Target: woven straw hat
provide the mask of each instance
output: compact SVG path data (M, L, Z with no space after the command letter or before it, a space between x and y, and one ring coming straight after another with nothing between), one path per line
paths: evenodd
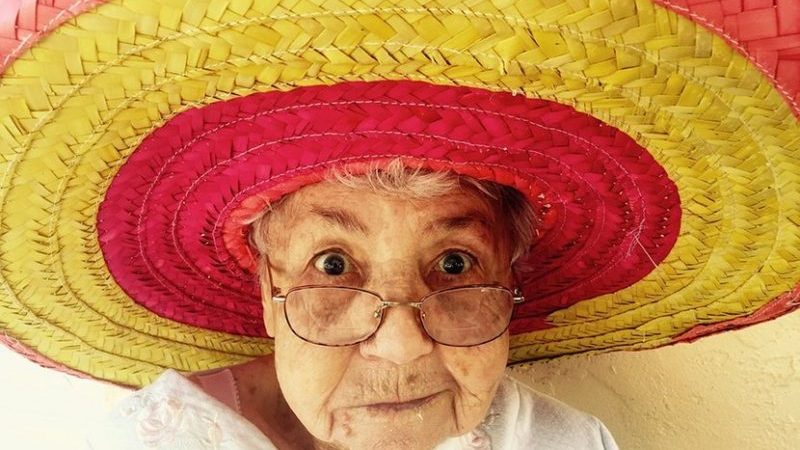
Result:
M4 342L44 365L133 386L149 382L166 367L190 371L238 363L271 350L263 329L252 253L247 244L247 219L274 199L320 179L332 164L357 168L399 157L409 165L445 170L515 186L527 197L541 218L534 247L514 268L529 301L517 309L511 324L510 363L589 351L654 348L774 318L798 307L800 290L800 11L794 1L741 2L631 1L598 2L507 0L483 1L360 1L146 0L24 0L0 5L0 230L0 326Z

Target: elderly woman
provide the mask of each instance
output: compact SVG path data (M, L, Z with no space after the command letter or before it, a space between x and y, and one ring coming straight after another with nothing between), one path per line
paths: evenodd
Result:
M503 376L508 354L508 326L514 304L524 300L515 287L510 264L528 248L535 216L520 193L511 188L448 173L408 170L396 159L383 170L375 169L359 176L337 173L321 182L303 188L281 200L254 223L252 238L260 253L265 329L275 340L275 354L224 371L195 375L192 379L242 414L241 427L253 425L278 448L428 449L443 448L509 448L616 448L601 422L570 409ZM206 424L197 420L188 426L200 432Z
M191 375L188 381L172 371L124 403L111 421L96 431L106 435L93 442L99 448L179 448L208 448L209 427L219 427L225 448L346 449L447 449L492 448L613 449L617 448L602 422L537 393L505 376L509 339L508 327L515 304L525 301L515 283L511 264L529 248L537 218L522 194L511 187L459 175L407 167L398 158L356 175L334 168L324 180L304 187L274 203L252 222L250 239L261 255L259 270L266 331L275 340L274 353L241 365ZM169 410L171 398L190 406L191 415ZM156 411L143 417L124 412L139 408Z
M600 421L534 392L504 375L508 352L508 327L514 304L524 301L514 282L511 265L529 246L537 218L522 195L511 187L448 173L406 168L398 159L381 168L376 166L359 176L334 170L326 180L304 187L280 200L252 223L251 240L259 252L265 328L275 342L274 354L234 367L192 375L195 389L177 375L167 375L122 406L122 412L146 398L196 400L194 412L167 433L135 433L147 426L121 413L102 432L107 434L103 445L137 448L145 443L167 449L178 444L201 447L211 417L227 416L224 433L238 437L227 448L307 448L372 449L491 448L501 449L544 448L614 449L614 442ZM163 405L151 402L148 407L160 410Z
M443 1L44 0L3 3L0 7L0 106L0 340L46 366L139 388L92 437L94 448L403 448L588 449L615 448L602 423L523 387L505 375L505 365L584 352L645 349L672 344L777 317L798 307L800 247L800 129L796 69L782 56L798 54L790 8L763 8L746 13L722 3L531 1L527 0Z

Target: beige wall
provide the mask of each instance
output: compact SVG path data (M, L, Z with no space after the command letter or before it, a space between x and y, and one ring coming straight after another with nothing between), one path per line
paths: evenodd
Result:
M90 379L82 379L53 370L44 369L15 353L4 345L0 345L0 398L2 402L0 409L0 449L19 450L87 450L85 435L91 425L107 415L112 406L130 393L127 389Z
M681 344L649 351L584 355L528 364L512 369L515 377L567 403L594 414L603 420L615 436L622 449L665 450L699 449L800 450L800 311L777 319L741 330L708 337L691 344Z

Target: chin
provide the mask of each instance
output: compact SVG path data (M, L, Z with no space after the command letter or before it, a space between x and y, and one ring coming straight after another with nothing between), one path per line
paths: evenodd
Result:
M420 416L421 420L415 415L413 419L402 414L391 420L370 420L356 421L335 427L332 434L333 442L341 443L341 448L356 450L367 449L385 449L422 450L431 449L449 437L453 429L453 424L443 422L441 418L431 417L427 420Z
M357 438L344 442L335 441L334 445L338 448L352 450L426 450L432 449L446 439L446 437L435 438L431 436L407 435L404 433L400 435L365 436L361 439Z

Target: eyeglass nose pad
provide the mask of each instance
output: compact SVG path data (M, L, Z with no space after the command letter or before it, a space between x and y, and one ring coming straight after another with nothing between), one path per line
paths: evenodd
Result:
M419 312L420 319L424 321L426 315L420 304L415 303L413 304L404 304L393 302L388 302L384 301L373 313L373 318L380 319L384 310L391 307L402 306L409 306L417 309ZM425 328L423 323L423 328Z
M382 313L384 309L386 309L389 305L390 304L386 302L382 302L374 312L373 315L374 318L377 319L381 318Z

